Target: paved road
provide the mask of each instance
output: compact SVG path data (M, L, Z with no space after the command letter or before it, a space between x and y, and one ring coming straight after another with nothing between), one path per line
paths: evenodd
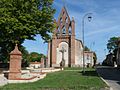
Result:
M100 66L102 67L97 67L97 72L99 73L101 77L103 77L104 80L111 86L113 90L120 90L120 68L118 69L119 68L108 67L104 67Z

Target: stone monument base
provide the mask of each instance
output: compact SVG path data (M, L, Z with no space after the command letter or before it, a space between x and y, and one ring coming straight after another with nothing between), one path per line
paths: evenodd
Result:
M9 80L14 80L21 77L21 72L9 72L8 77Z

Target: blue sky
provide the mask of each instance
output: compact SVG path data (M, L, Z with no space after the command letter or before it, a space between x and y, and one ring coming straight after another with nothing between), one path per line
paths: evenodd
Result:
M102 62L105 57L105 54L107 51L106 45L109 38L115 36L120 36L120 0L54 0L54 4L53 6L56 10L56 12L54 16L55 19L57 19L64 4L71 18L74 17L75 21L76 38L82 40L82 28L81 24L83 16L87 13L92 13L92 18L91 22L88 22L87 17L85 20L85 29L84 27L85 35L85 45L86 45L90 48L97 53L98 58L98 61ZM40 36L37 36L36 39L36 41L26 40L23 45L24 45L29 52L36 52L40 53L47 54L47 44L45 44L43 40L42 40ZM106 48L106 52L105 51Z

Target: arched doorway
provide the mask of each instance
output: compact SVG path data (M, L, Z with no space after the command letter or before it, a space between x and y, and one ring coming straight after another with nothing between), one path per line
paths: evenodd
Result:
M58 46L56 50L57 54L56 55L56 60L57 58L56 63L58 65L60 65L60 63L62 60L62 54L61 50L64 49L64 57L63 57L65 61L65 65L67 68L68 64L68 55L69 57L68 50L68 43L64 42L61 42Z

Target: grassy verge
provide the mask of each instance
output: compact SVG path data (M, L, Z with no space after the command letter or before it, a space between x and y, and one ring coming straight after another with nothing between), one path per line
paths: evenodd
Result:
M98 76L94 69L88 69L90 70L86 70L85 74L82 74L81 71L62 71L53 73L49 73L46 78L43 79L33 83L29 83L15 84L9 84L5 86L1 87L0 86L0 90L100 90L100 88L104 88L106 85ZM73 68L72 70L74 70Z
M82 68L80 67L65 67L64 70L82 70Z

